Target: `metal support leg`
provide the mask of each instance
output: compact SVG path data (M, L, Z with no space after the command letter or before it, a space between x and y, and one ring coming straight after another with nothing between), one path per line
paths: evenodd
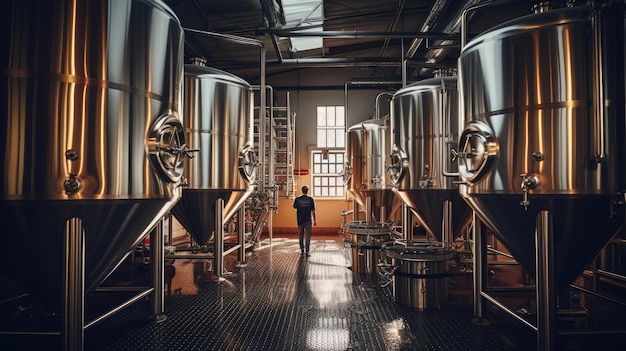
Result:
M223 259L224 253L224 240L223 217L224 201L222 198L218 198L215 203L215 229L214 242L215 246L214 253L214 273L216 277L215 281L224 281L223 275L224 271L224 263Z
M442 237L438 239L444 243L444 246L452 246L454 242L454 235L452 225L452 201L447 200L443 202L443 206L442 211L443 211L442 230Z
M485 229L482 223L474 211L473 216L472 234L473 240L472 248L473 252L472 258L473 262L473 291L474 317L471 322L476 325L488 325L489 321L485 318L486 312L486 304L482 296L482 292L487 290L487 278L488 274L486 236Z
M537 312L537 349L541 351L555 350L557 332L556 327L556 306L554 258L554 243L553 220L551 213L547 211L540 211L537 215L535 236L536 252L536 270Z
M236 267L243 267L247 266L245 255L246 250L245 235L245 214L246 210L245 207L245 203L241 205L241 206L238 212L237 218L238 238L239 247L238 254L239 259Z
M78 218L70 218L66 223L65 229L64 252L65 261L64 274L63 328L64 346L64 350L71 351L81 351L84 347L84 335L85 313L84 303L85 289L85 251L84 230L82 220Z
M165 306L164 290L165 288L164 265L164 219L160 219L150 233L150 255L151 271L153 279L154 293L152 303L152 312L157 323L164 321L168 317L164 314Z
M365 198L365 221L368 223L372 222L372 198L368 196L368 197Z
M353 221L359 221L359 206L356 200L357 199L353 199L352 201L353 213Z
M410 240L414 239L413 238L412 213L409 206L405 203L403 203L402 206L402 225L403 239Z

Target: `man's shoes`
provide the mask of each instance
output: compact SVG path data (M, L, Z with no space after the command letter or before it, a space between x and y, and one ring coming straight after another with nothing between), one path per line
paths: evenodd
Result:
M300 256L302 257L305 256L305 252L301 252Z
M306 252L306 257L310 257L310 256L309 252Z

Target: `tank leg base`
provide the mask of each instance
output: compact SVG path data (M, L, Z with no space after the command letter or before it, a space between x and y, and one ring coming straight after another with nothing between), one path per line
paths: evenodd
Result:
M490 324L489 320L486 319L481 317L475 317L471 319L471 323L474 325L481 326L486 326Z
M158 324L164 321L168 318L166 314L159 314L154 316L154 322Z

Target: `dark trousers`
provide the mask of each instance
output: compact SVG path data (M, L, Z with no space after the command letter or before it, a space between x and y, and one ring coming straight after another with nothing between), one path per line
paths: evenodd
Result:
M301 252L309 252L311 238L312 232L312 223L310 222L305 224L301 225L298 226L299 230L299 244Z

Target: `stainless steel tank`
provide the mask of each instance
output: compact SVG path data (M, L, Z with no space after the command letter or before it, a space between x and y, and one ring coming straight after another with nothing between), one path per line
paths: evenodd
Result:
M400 208L402 203L392 191L390 175L386 170L391 148L390 142L391 132L388 119L381 118L367 120L352 126L346 132L346 150L347 160L344 172L344 181L357 203L366 210L371 209L371 213L366 213L366 217L374 221L385 222Z
M184 153L184 132L178 116L183 68L183 31L175 14L159 1L73 1L51 0L39 1L17 0L4 5L0 20L6 27L1 33L0 76L0 125L4 134L0 157L0 212L3 218L2 243L7 248L0 257L2 271L39 302L53 312L60 312L63 298L64 264L73 258L64 256L64 234L67 222L74 217L82 220L85 232L85 290L90 292L112 271L180 197L177 185L182 174Z
M185 64L184 83L184 120L186 140L189 148L200 150L194 158L187 161L184 170L187 185L183 188L183 197L171 211L199 245L206 245L210 240L215 227L215 201L219 198L224 199L223 221L227 221L244 202L253 190L251 183L254 179L256 167L253 146L253 94L251 86L242 79L224 71L204 66L201 59L194 64Z
M458 95L456 71L441 71L435 77L414 83L397 91L391 100L391 127L393 134L391 142L393 143L391 175L394 186L394 192L411 208L420 224L438 240L452 240L443 236L444 210L449 211L451 215L450 229L457 234L471 222L471 210L461 197L458 190L458 169L455 163L450 161L449 152L456 144L461 119L458 113Z
M530 274L535 274L535 253L534 232L539 211L546 210L554 216L555 267L557 288L566 288L623 224L623 192L626 186L624 84L624 39L622 6L616 2L617 10L610 7L596 12L584 7L566 8L530 15L505 23L478 36L463 48L459 61L459 84L461 92L461 108L467 122L458 143L459 170L466 185L461 188L462 195L482 220L506 245Z
M393 295L396 302L402 305L420 310L441 308L447 303L448 297L449 261L454 258L454 252L449 246L445 246L440 243L435 243L426 241L404 240L393 241L384 244L384 250L387 257L391 259L391 264L394 268L393 279Z
M351 247L352 271L358 273L375 273L380 272L379 265L384 258L384 254L382 250L384 243L388 242L391 238L391 228L388 223L380 222L373 222L355 221L347 224L348 229L351 239Z

